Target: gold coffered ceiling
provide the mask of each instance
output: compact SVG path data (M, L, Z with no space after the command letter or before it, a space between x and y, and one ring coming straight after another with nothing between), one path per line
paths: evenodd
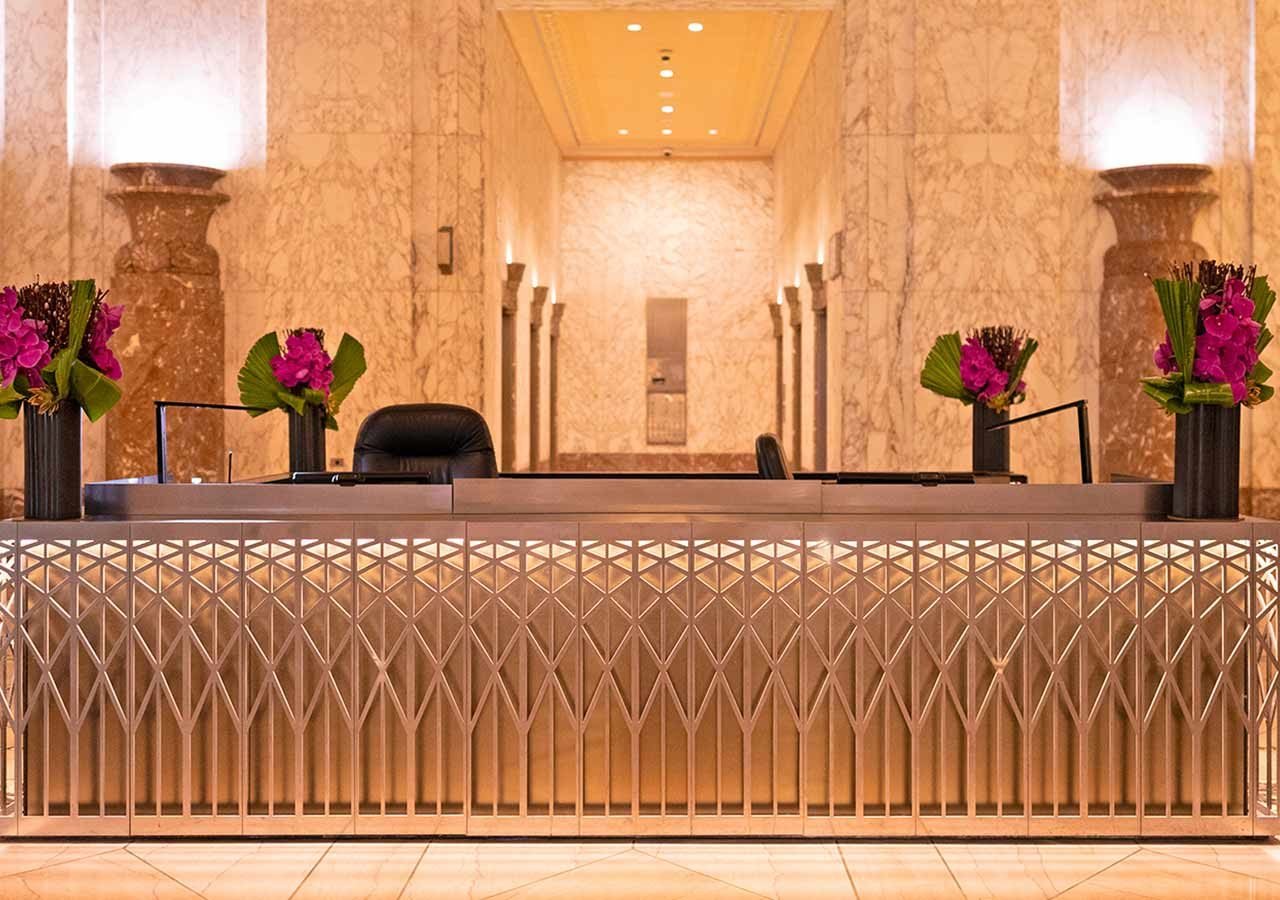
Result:
M717 11L699 10L508 10L502 16L557 141L566 157L656 156L669 147L679 156L768 157L789 114L829 12L811 9ZM690 22L701 23L702 31L690 31ZM673 71L673 78L660 77L663 68ZM630 24L640 24L641 31L628 31Z

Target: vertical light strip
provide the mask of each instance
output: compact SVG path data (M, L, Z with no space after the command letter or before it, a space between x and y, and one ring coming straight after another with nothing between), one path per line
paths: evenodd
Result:
M75 0L67 0L67 12L66 39L67 51L66 84L67 154L68 164L73 165L75 158L75 95L76 68L75 51Z

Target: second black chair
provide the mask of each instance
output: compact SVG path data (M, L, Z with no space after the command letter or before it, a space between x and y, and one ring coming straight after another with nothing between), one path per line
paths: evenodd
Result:
M766 433L758 436L756 440L756 458L759 477L766 479L792 479L793 475L787 460L786 455L778 438L774 434Z

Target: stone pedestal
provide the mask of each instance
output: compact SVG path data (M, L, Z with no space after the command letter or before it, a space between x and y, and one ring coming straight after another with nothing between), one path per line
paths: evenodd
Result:
M169 164L119 164L110 170L124 185L108 196L122 206L129 220L132 238L116 254L110 302L126 306L122 327L112 342L123 367L123 398L106 419L106 472L110 479L155 473L154 400L224 402L225 346L225 302L220 286L219 257L205 238L212 213L230 198L211 188L225 173L217 169ZM225 467L224 412L191 410L171 419L168 446L170 475L176 481L219 478Z
M1099 174L1113 190L1095 198L1114 217L1118 242L1106 252L1100 312L1100 412L1101 481L1121 474L1173 479L1174 420L1141 392L1139 378L1156 372L1152 353L1166 331L1151 278L1168 276L1172 263L1204 259L1206 250L1191 239L1196 215L1216 197L1199 186L1213 170L1202 165L1156 165L1107 170Z
M552 470L556 468L558 456L558 378L559 367L558 363L560 328L565 309L565 303L552 301L549 337L549 391L548 404L550 419L550 438L549 457Z
M516 323L519 303L518 292L525 269L525 263L507 263L507 276L502 285L501 375L502 379L501 422L501 470L507 472L515 470L517 441L516 418L518 380L517 365L517 340Z
M792 464L795 469L801 468L802 430L801 418L802 395L802 329L803 325L798 286L786 286L783 290L784 297L789 313L789 319L792 335L791 370L792 440Z
M769 300L768 305L771 319L774 344L775 372L775 433L782 442L784 431L785 397L784 368L784 349L783 342L784 332L782 314L782 302L780 297L777 301Z
M532 472L538 470L541 462L542 454L541 436L542 426L542 362L541 331L545 306L549 291L548 286L534 286L530 311L530 432L529 468Z
M804 266L811 292L811 306L814 318L813 370L813 417L814 471L824 471L827 466L827 439L828 419L827 396L828 366L827 362L828 350L827 344L828 338L827 295L822 263L809 263Z

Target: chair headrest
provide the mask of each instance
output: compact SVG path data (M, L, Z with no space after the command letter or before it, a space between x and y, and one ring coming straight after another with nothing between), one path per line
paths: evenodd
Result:
M756 440L756 456L758 473L761 478L770 479L792 479L792 473L780 441L773 433L766 433L758 436Z
M428 474L441 483L451 482L454 477L497 477L497 468L492 438L483 416L468 407L449 404L423 403L390 406L374 411L361 425L355 443L354 470L364 472L392 471Z

